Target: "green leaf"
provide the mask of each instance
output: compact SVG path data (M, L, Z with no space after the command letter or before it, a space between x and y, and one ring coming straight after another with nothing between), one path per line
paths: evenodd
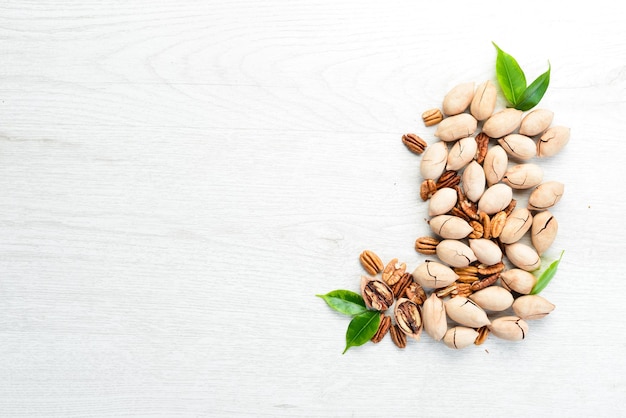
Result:
M363 345L373 337L377 331L380 323L380 314L378 311L368 310L355 316L349 324L346 334L346 346L342 354L344 354L351 347Z
M343 314L349 315L351 316L360 314L368 310L367 309L364 300L359 294L348 290L335 290L323 295L315 295L323 299L324 299L331 308Z
M515 105L526 89L526 79L523 71L516 60L510 55L502 50L493 42L492 42L497 50L496 67L496 73L499 84L505 97L510 104Z
M541 292L545 288L555 275L557 271L560 262L565 251L562 251L558 260L553 261L547 269L541 274L532 290L531 290L530 294L537 294Z
M515 105L515 108L519 110L526 111L536 106L542 98L548 87L550 80L550 73L551 67L549 62L549 67L547 71L535 79L526 89Z

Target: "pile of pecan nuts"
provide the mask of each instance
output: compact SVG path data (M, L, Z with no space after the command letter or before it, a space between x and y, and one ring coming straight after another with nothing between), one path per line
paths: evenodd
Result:
M570 128L552 125L554 113L546 109L536 109L525 113L514 108L496 109L496 87L489 80L476 87L474 82L458 85L446 94L441 107L423 112L422 118L426 126L437 126L431 145L414 133L403 134L402 141L409 150L421 156L420 171L422 178L420 198L428 204L428 224L433 234L415 240L415 251L430 257L409 273L406 264L394 258L386 264L372 251L366 250L360 254L361 265L370 274L361 278L361 292L367 306L381 312L380 326L372 341L378 343L388 332L397 347L405 348L408 337L418 340L423 330L432 338L455 349L482 344L490 334L506 340L517 341L525 339L529 330L528 321L543 318L556 307L543 297L531 293L537 280L533 272L541 268L541 255L552 245L558 230L557 220L550 211L559 201L564 191L564 184L555 180L544 181L542 168L534 161L555 156L569 142ZM525 205L517 205L523 197ZM385 313L393 307L393 315Z

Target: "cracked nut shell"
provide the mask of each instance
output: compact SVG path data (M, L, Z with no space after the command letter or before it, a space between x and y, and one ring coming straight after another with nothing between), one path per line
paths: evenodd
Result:
M437 257L443 262L453 267L465 267L478 259L469 246L457 240L448 239L444 239L437 245L436 250Z
M493 320L489 326L490 333L499 338L511 341L520 341L526 338L528 334L528 324L522 319L516 316L505 316Z
M361 276L361 293L366 305L368 308L380 311L386 311L394 302L394 296L390 287L384 282L378 279L365 276Z
M427 260L421 264L413 271L412 275L418 284L425 288L436 289L443 288L451 284L457 280L459 276L449 267L441 263L431 260Z
M460 326L456 326L447 330L447 331L443 338L443 341L446 346L453 349L461 349L473 345L479 335L477 331L472 328Z
M462 296L457 296L444 301L447 316L451 319L461 325L474 328L479 328L486 325L489 325L491 322L487 316L486 312L472 300Z

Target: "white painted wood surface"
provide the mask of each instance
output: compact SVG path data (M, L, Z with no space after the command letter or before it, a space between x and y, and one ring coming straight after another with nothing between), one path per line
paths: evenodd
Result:
M504 7L502 2L329 1L62 1L7 1L0 5L0 402L2 417L391 416L626 416L626 342L622 296L626 231L619 217L626 207L623 195L626 98L626 16L618 2L571 3L525 2ZM562 154L542 163L547 178L565 181L567 192L555 212L561 227L552 255L566 249L560 272L544 294L558 306L552 316L532 325L530 337L519 345L490 339L484 345L456 353L426 337L400 352L389 339L341 353L348 319L330 310L314 295L339 288L358 289L358 253L368 247L387 259L398 256L413 268L424 259L412 249L415 238L426 233L426 204L419 200L419 159L401 145L400 134L413 131L432 141L432 129L421 124L420 112L439 104L447 89L460 82L494 79L494 40L516 57L532 78L552 64L552 83L541 105L555 111L555 122L572 127L572 140Z

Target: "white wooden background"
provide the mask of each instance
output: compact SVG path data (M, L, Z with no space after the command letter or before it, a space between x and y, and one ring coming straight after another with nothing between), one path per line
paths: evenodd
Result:
M620 220L626 207L623 195L626 99L626 15L619 2L447 2L319 0L221 1L6 1L0 7L0 416L9 417L383 416L626 416L626 382L624 276L625 228ZM559 156L541 162L547 178L566 182L566 194L554 212L561 225L552 256L566 250L559 274L543 294L558 306L551 316L532 326L529 338L520 344L489 339L484 345L455 352L425 336L401 352L387 339L342 353L348 321L313 295L340 288L358 290L360 250L373 249L386 260L396 256L415 268L424 258L412 250L415 238L426 233L426 204L419 199L419 159L400 143L402 133L415 132L432 142L434 129L423 127L420 112L438 105L447 90L460 82L495 80L493 40L516 57L532 79L552 64L552 83L541 105L555 111L555 123L571 126L573 139Z

